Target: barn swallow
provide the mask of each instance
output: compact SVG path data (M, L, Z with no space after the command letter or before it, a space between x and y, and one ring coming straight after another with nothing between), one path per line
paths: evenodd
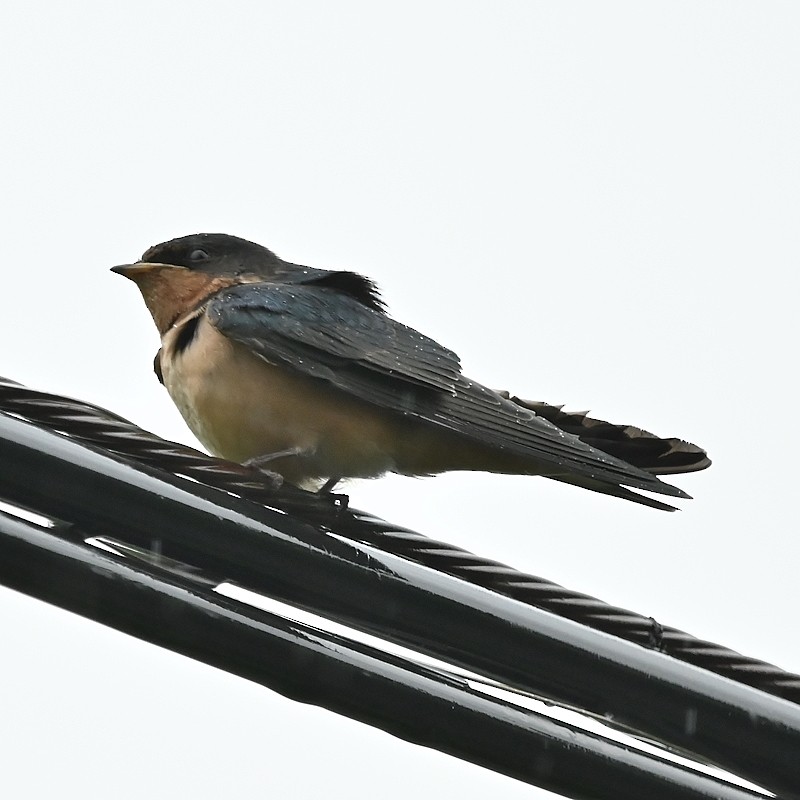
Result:
M457 469L543 476L664 510L675 508L632 490L636 489L687 499L685 492L660 480L656 475L700 470L711 464L702 448L677 439L661 439L645 431L563 412L561 407L523 401L489 389L462 375L457 354L389 316L373 281L353 272L311 268L284 261L263 246L226 234L194 234L154 245L137 262L112 268L137 284L162 339L154 369L196 437L214 454L233 461L259 465L304 488L319 488L347 477L376 477L389 471L418 477Z

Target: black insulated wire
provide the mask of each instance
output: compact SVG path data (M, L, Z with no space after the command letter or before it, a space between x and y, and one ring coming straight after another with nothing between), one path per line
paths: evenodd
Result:
M412 648L516 689L609 719L611 723L725 769L790 798L799 798L800 712L796 705L680 662L503 596L355 543L370 531L394 527L347 509L341 499L274 488L240 467L212 460L186 448L179 448L171 471L146 464L177 447L135 429L133 438L141 457L122 456L97 442L87 445L84 435L98 435L80 412L84 405L40 394L38 403L23 402L11 415L0 415L0 485L6 501L63 522L48 535L83 546L88 537L107 537L188 565L183 574L212 575ZM128 447L129 424L110 414L102 438ZM32 406L54 416L53 428L70 427L66 436L24 421ZM220 472L228 483L223 493L198 479ZM350 529L352 542L326 534L326 530ZM235 496L251 491L264 497L259 505ZM34 571L28 590L41 591L42 576ZM14 558L0 561L5 570L16 568ZM8 382L2 389L26 392ZM103 411L89 407L90 419ZM74 434L76 420L84 433Z
M364 512L347 508L347 498L340 495L314 495L288 486L280 487L260 471L212 457L188 447L163 440L108 411L81 401L33 390L0 377L0 410L142 463L189 477L199 482L284 511L340 535L351 538L593 628L658 651L774 695L800 703L800 676L768 663L705 640L636 613L571 590L543 578L523 573L506 565L387 522Z

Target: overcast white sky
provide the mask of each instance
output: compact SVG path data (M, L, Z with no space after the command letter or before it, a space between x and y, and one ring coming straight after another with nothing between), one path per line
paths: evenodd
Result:
M461 353L466 374L490 385L700 443L715 460L711 470L674 481L696 496L680 514L665 514L539 479L460 474L425 480L393 478L348 487L353 505L799 672L796 454L800 448L796 411L800 104L800 6L790 2L408 2L75 2L5 1L0 12L0 200L4 294L0 375L106 406L169 439L193 441L150 368L158 337L136 290L107 270L165 239L198 231L223 231L254 239L296 262L361 271L378 280L393 314ZM133 797L372 796L545 797L529 787L274 693L3 589L0 604L4 654L0 687L0 796Z

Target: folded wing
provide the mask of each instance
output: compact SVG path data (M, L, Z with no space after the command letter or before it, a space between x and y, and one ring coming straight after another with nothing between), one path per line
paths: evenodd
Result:
M309 284L251 283L228 288L213 297L206 308L209 321L225 336L238 342L268 362L283 365L326 382L355 397L382 408L452 432L464 438L527 460L549 477L660 508L671 508L621 487L628 486L678 497L688 497L683 491L660 481L649 471L598 448L568 427L565 431L544 404L526 404L514 401L462 376L457 355L429 338L387 316L384 312L330 286Z

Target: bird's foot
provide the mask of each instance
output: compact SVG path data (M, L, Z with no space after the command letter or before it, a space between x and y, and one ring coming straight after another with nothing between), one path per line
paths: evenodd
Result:
M243 461L242 465L246 467L258 470L260 474L270 481L275 489L280 488L285 482L284 476L275 471L268 468L269 463L282 458L297 456L307 452L298 447L293 447L278 451L257 456Z

